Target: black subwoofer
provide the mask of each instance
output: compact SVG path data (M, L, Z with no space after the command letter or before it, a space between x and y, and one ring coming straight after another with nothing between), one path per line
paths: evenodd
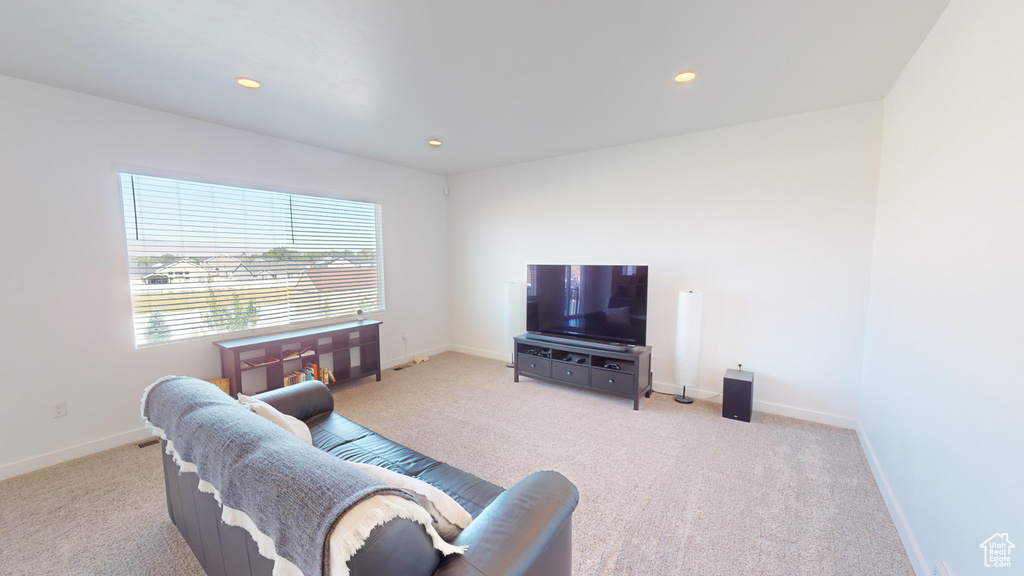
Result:
M754 373L740 370L728 369L725 375L723 389L722 416L726 418L750 422L752 411L752 394Z

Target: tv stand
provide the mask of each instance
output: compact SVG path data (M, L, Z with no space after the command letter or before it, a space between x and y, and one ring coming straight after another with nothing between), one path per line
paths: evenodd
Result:
M650 397L652 391L651 348L646 346L631 346L596 343L552 336L527 333L514 338L514 381L518 382L521 375L544 381L590 389L607 394L633 399L634 410L638 410L640 395Z
M523 335L528 339L561 344L620 352L625 352L634 346L618 343L610 343L600 342L564 336L551 335L543 333L534 332L530 332Z

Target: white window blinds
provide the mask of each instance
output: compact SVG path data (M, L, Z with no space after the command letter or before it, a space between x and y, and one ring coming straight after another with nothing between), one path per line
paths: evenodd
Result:
M381 311L384 307L381 243L381 210L378 204L208 184L122 173L121 181L136 347L249 329L285 325L303 321Z

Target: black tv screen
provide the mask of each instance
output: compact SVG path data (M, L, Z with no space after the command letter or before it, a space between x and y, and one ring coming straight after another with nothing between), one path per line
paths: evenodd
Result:
M527 331L562 336L576 337L598 341L638 345L646 345L648 266L573 265L528 265L527 270Z

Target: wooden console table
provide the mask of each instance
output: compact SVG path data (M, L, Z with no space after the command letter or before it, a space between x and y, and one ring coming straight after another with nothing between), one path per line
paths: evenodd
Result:
M339 384L375 374L377 382L381 380L381 368L379 342L379 325L383 322L376 320L364 320L245 338L214 342L221 350L222 377L229 379L230 394L235 397L241 390L241 376L244 371L266 369L267 390L283 387L286 365L292 370L301 370L306 363L321 364L321 355L331 355L335 380ZM250 365L241 358L246 352L262 351L254 359L266 361L258 365ZM283 358L289 350L295 352L307 350L306 355ZM358 364L352 365L353 350L357 350Z

